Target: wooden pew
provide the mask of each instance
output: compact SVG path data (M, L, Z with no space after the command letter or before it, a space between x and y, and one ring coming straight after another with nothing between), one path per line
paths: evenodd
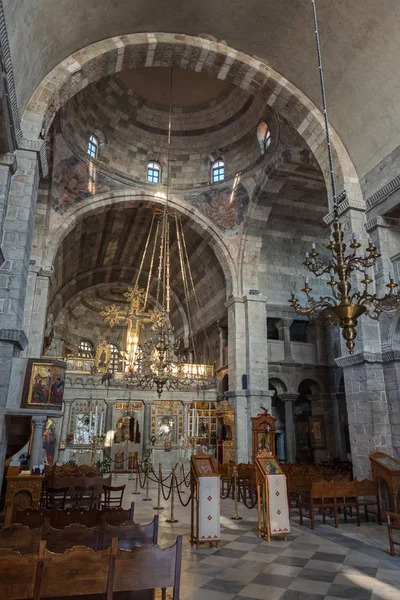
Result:
M10 549L0 548L0 598L3 600L39 600L39 580L37 576L39 572L38 566L39 562L39 551L34 554L24 555Z
M171 547L162 549L158 546L142 546L129 551L117 548L117 541L113 539L109 591L118 592L144 590L162 589L162 599L166 600L166 587L173 587L172 600L179 600L182 551L182 536L178 536L175 544Z
M43 527L45 519L48 519L52 527L60 529L74 523L79 523L88 527L93 527L100 524L102 517L106 516L106 523L116 526L123 522L134 520L134 502L132 502L130 509L114 508L107 508L102 510L94 509L91 510L79 508L74 508L63 510L28 509L15 511L15 522L25 525L31 528Z
M315 523L315 510L318 509L322 514L324 525L326 521L325 512L327 510L333 511L335 527L338 528L338 510L343 507L345 522L347 522L347 509L355 508L356 513L357 525L360 526L360 522L359 507L357 499L357 489L355 481L339 480L340 481L322 481L312 482L310 493L299 493L299 508L300 524L303 525L303 509L308 510L311 521L311 529L314 529Z
M0 548L4 548L17 551L21 554L33 554L38 552L42 535L42 527L32 529L20 524L14 524L0 530Z
M88 596L92 599L98 595L105 600L117 600L123 592L129 593L129 599L131 591L162 589L162 599L166 600L166 587L173 587L173 600L179 600L180 579L182 550L182 536L178 536L175 544L168 548L162 549L157 546L142 546L130 551L118 549L118 541L114 538L109 549L97 551L79 546L67 550L62 554L52 553L46 547L46 542L42 540L38 553L30 555L22 555L18 552L6 549L0 549L0 598L6 600L39 600L50 598L61 600Z
M104 522L102 529L101 548L105 549L110 546L113 538L118 538L118 547L127 550L131 550L136 547L146 544L152 544L156 545L158 540L158 531L159 517L157 514L151 523L144 525L138 523L128 522L120 524L118 527L111 526Z
M50 552L57 553L63 553L68 549L75 546L84 546L95 551L100 550L102 546L102 536L101 525L89 528L84 525L74 523L61 529L52 528L46 519L43 529L43 539L47 542L46 547Z
M42 547L40 555L42 570L38 575L39 599L54 598L60 599L65 597L69 598L77 596L88 596L99 594L107 594L109 579L111 548L97 552L85 547L76 546L60 554L53 553ZM113 595L109 594L106 599L111 600Z
M390 554L395 557L395 545L400 545L400 543L394 541L393 534L393 530L400 531L400 514L392 512L386 512L388 533L390 550Z
M379 494L378 485L377 481L367 480L363 480L361 481L355 480L356 486L357 495L358 503L359 507L364 507L365 519L367 523L369 520L368 507L373 506L377 506L377 520L380 525L382 524L382 518Z

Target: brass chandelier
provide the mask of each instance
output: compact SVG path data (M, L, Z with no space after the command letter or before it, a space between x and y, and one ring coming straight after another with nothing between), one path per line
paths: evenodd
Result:
M330 252L330 257L325 259L320 258L314 242L310 252L306 253L304 264L311 273L317 277L329 274L330 279L327 283L331 286L331 295L321 296L316 300L311 296L312 289L309 285L309 279L305 278L305 284L301 291L306 295L306 304L302 307L293 290L289 302L297 314L308 316L311 320L320 319L340 327L350 354L354 351L358 320L365 312L373 319L379 319L381 313L392 314L400 308L400 292L395 289L399 286L394 280L392 273L389 273L388 293L379 298L372 288L372 272L377 259L381 256L371 239L368 240L368 245L363 254L359 250L362 246L357 240L357 235L353 233L348 252L339 218L338 203L345 198L345 192L338 197L336 193L326 100L315 0L311 0L312 4L322 100L329 165L334 217L332 234L327 248ZM352 292L352 284L358 289Z
M164 207L154 209L139 269L134 284L124 295L129 304L125 311L115 304L107 307L101 314L110 327L119 326L126 327L126 351L122 353L122 373L108 370L103 377L103 381L131 389L156 389L159 398L164 389L184 391L204 389L216 386L213 365L197 364L195 336L191 311L193 307L197 309L199 321L208 345L208 337L202 321L199 300L197 296L187 249L183 223L180 214L168 207L170 177L169 173L171 133L172 95L172 68L171 79L168 130L168 145L166 194L156 193L156 197L165 199ZM171 232L174 237L178 251L180 271L184 295L184 303L188 329L189 349L194 361L188 361L175 339L170 317L171 291L170 279L171 275ZM155 306L152 310L148 309L150 287L153 278L156 279ZM145 262L148 266L147 279L145 288L139 287L139 281L142 276Z

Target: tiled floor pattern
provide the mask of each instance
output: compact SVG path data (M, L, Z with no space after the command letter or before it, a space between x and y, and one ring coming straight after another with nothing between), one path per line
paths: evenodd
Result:
M326 526L317 519L316 530L310 531L308 520L301 528L295 514L291 524L292 530L287 541L275 538L269 543L256 537L257 515L255 509L249 510L240 505L241 521L232 521L233 505L232 500L223 500L221 504L221 543L219 549L204 547L198 550L192 549L189 543L190 517L189 508L177 507L175 512L179 522L175 524L165 523L169 511L157 511L160 516L160 545L168 545L179 534L184 535L184 547L181 584L181 600L245 600L249 599L270 600L400 600L400 557L391 557L388 552L387 534L386 527L371 523L363 523L360 529L353 523L341 524L336 530L328 519ZM128 481L124 506L135 500L135 520L143 523L151 520L156 512L152 509L156 502L143 502L144 494L134 496L132 482ZM151 496L156 500L156 489L151 489ZM122 483L122 476L115 480Z

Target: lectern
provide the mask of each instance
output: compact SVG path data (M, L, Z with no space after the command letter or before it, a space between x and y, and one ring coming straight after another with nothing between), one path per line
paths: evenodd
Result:
M204 453L200 453L192 456L191 461L191 544L198 548L201 543L209 543L210 547L215 543L218 548L220 537L220 476L216 462L212 456Z
M288 502L286 476L282 472L276 460L275 456L266 450L264 450L255 457L257 491L258 521L258 537L267 537L268 543L272 536L276 536L283 535L285 540L290 532L289 509Z

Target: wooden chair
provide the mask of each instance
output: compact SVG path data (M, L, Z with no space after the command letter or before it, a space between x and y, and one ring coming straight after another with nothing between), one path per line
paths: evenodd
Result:
M117 540L113 540L111 551L111 562L109 591L116 592L147 590L162 589L162 599L166 600L166 587L173 587L172 600L179 600L182 551L182 536L178 536L176 542L173 546L162 549L158 546L142 546L129 551L117 548Z
M28 527L21 524L14 524L1 530L0 531L0 548L5 548L17 551L21 554L32 554L39 551L40 541L42 537L42 527L31 529Z
M367 523L369 520L368 507L373 506L377 506L377 520L380 525L382 524L382 518L380 500L379 496L378 485L376 481L366 480L359 481L355 481L356 486L358 502L358 506L364 507L365 519Z
M390 554L395 557L395 545L400 545L400 543L394 541L393 536L393 530L400 531L400 514L392 512L386 512L388 532L390 550Z
M75 546L84 546L95 551L100 550L102 534L100 525L90 528L80 524L72 524L67 526L62 529L56 529L52 527L46 519L43 529L43 538L47 543L47 548L50 552L61 553L65 552L66 550Z
M69 489L68 487L60 488L55 488L49 487L46 489L45 500L45 509L48 510L58 509L63 510L65 509L67 494Z
M3 600L40 600L37 575L38 572L39 553L23 555L16 551L2 548L0 551L0 598Z
M96 508L97 504L96 493L96 486L81 486L75 485L75 494L74 503L75 507L80 508L84 508L91 509Z
M104 522L102 529L102 550L110 546L113 538L118 538L118 547L127 550L131 550L136 547L146 544L152 544L156 545L158 540L158 530L159 518L157 514L151 523L144 525L137 523L129 522L123 523L116 527L111 526Z
M114 507L121 507L122 505L123 496L126 486L125 484L121 486L110 486L104 485L103 488L104 495L104 499L102 503L102 507L107 507L105 508Z
M82 596L93 596L102 594L102 599L106 593L109 579L110 557L110 549L96 552L89 548L76 546L60 554L53 553L41 546L40 558L42 562L42 571L39 578L39 596L40 600L47 598L69 598L69 599ZM112 594L107 595L107 600L112 600Z

